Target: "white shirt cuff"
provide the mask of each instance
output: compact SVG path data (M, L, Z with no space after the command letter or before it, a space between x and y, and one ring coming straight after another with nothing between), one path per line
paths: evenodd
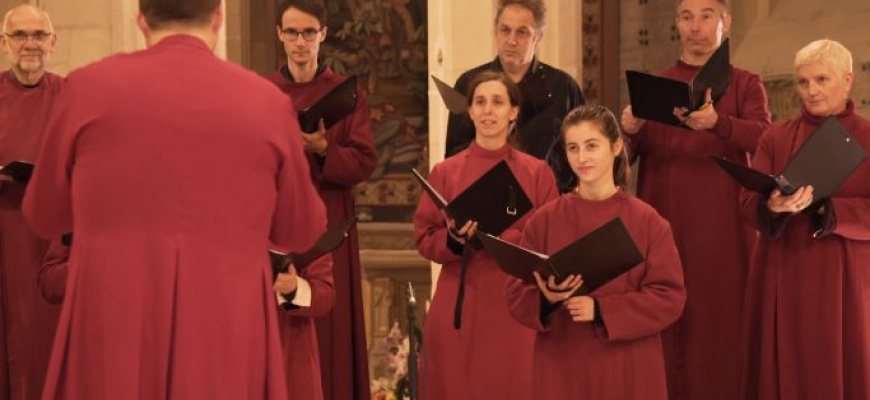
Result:
M297 276L297 286L295 296L292 301L291 304L301 307L310 307L312 299L312 290L310 284L304 278ZM280 306L288 302L281 293L276 292L276 298Z

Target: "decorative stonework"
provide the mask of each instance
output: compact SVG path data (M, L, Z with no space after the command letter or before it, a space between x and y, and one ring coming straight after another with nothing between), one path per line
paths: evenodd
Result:
M582 54L583 78L581 84L584 96L589 103L601 103L602 79L602 4L604 0L584 0L582 11Z

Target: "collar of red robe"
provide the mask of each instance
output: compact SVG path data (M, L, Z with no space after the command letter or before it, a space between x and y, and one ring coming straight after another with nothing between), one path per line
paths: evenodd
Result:
M312 79L312 82L322 75L326 71L328 67L322 59L318 59L318 65L315 74L314 79ZM292 83L297 83L291 73L290 74L289 66L286 64L279 69L281 75L286 79ZM306 81L302 83L307 83Z
M822 122L828 118L828 116L818 116L811 114L806 108L802 106L801 109L801 118L806 122L812 125L816 126L821 125ZM850 98L847 102L846 107L844 111L837 115L837 118L842 121L854 115L855 105L853 101Z
M203 40L190 34L178 33L164 38L151 47L154 48L172 47L181 46L186 46L196 48L213 54L213 52Z
M505 159L510 157L512 152L512 147L509 143L505 143L502 147L496 150L489 150L485 149L476 143L476 141L472 141L469 146L469 150L468 154L472 156L480 157L484 158Z
M46 72L44 72L42 76L35 84L29 85L21 83L15 75L11 67L8 71L8 77L16 86L25 90L28 90L36 88L40 86L45 78Z

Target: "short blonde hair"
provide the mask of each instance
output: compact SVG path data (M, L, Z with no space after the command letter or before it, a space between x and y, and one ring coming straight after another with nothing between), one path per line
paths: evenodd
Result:
M795 58L795 69L809 64L818 63L825 63L841 74L845 75L853 72L853 62L851 53L847 48L837 41L826 39L822 39L810 43L798 51Z

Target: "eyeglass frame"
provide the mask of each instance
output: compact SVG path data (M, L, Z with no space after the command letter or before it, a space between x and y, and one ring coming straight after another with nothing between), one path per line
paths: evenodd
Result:
M306 28L300 31L293 28L286 28L280 30L281 34L291 41L297 41L300 35L307 42L311 42L316 40L318 34L324 31L325 27L318 28L320 29L312 28ZM310 35L310 38L305 36L306 34Z
M44 43L52 37L56 33L49 31L43 31L38 31L33 32L19 31L14 31L11 33L3 33L3 35L14 42L19 43L26 43L32 39L34 43Z

